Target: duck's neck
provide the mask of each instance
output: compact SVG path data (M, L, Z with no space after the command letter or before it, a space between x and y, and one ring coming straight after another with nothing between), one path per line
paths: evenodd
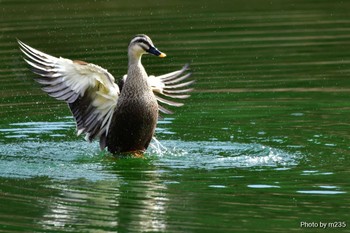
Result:
M140 56L136 56L133 54L129 54L129 61L127 77L128 77L124 85L124 87L127 91L128 92L136 94L137 93L139 94L145 92L143 91L149 90L147 79L148 76L142 64L141 63L141 54Z
M128 79L132 79L130 78L137 79L142 79L147 77L146 71L145 70L141 62L142 53L141 55L137 54L129 53L128 56L129 61L128 70Z
M132 65L142 66L141 62L142 54L136 54L133 52L129 52L128 55L128 63L129 67Z

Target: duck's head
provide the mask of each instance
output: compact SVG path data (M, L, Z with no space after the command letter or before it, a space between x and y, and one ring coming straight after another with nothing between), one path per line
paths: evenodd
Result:
M161 58L166 57L166 54L158 50L154 45L152 41L148 36L143 34L139 34L134 37L131 41L128 48L129 58L136 58L136 59L140 58L144 54L152 54Z

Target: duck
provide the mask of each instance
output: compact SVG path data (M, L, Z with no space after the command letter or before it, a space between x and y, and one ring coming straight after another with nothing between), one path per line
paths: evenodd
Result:
M170 99L185 99L189 97L189 93L194 89L190 87L194 82L194 80L187 81L191 74L187 63L181 69L158 76L148 75L141 61L142 55L149 54L162 58L167 55L156 48L149 36L140 33L132 38L128 46L128 66L127 73L116 83L113 75L100 66L80 60L75 60L49 55L34 48L17 39L24 61L28 64L31 71L38 76L34 79L42 86L42 90L55 99L66 102L76 123L77 136L84 134L87 141L99 140L100 150L106 149L114 155L129 153L143 154L147 149L155 133L156 126L160 116L159 112L166 114L174 114L165 105L180 107L184 104Z

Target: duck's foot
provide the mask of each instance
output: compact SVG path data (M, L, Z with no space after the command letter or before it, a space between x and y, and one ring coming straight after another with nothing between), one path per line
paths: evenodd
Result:
M144 158L144 151L140 150L136 150L136 151L127 152L131 157L136 158Z
M144 152L146 151L142 150L137 150L133 151L123 152L118 153L114 153L113 156L116 158L144 158Z

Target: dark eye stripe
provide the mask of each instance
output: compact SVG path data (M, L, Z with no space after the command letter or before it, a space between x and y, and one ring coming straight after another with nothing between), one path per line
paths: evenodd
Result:
M151 46L149 42L144 39L139 39L135 42L138 43L142 43L149 46L150 47Z
M135 37L132 41L132 43L140 43L141 44L142 43L150 47L151 47L151 44L145 39L141 37Z

